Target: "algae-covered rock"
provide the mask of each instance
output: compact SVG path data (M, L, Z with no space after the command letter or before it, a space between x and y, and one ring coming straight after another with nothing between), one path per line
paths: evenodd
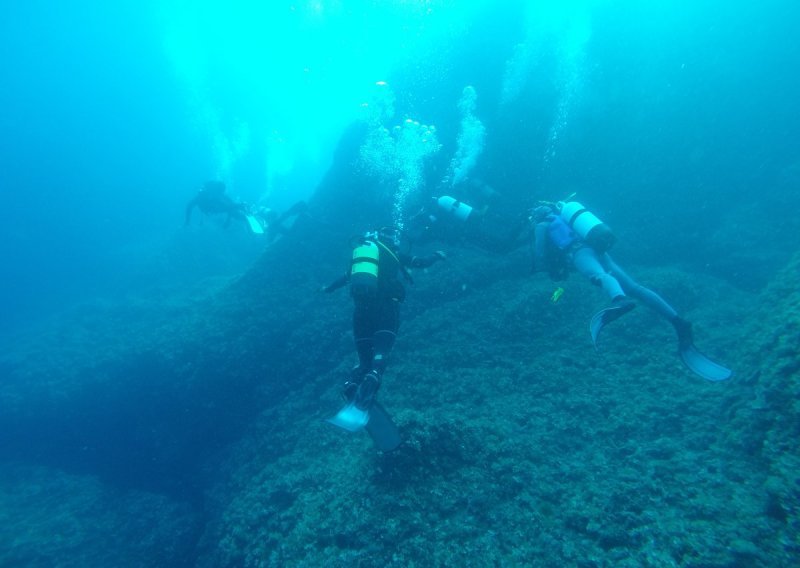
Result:
M193 562L193 544L200 526L199 517L188 507L157 494L109 488L94 476L78 476L47 468L5 464L0 469L0 565L42 568L54 566L71 567L100 566L191 566Z
M716 357L728 352L738 377L726 383L708 383L686 371L676 356L677 345L669 325L641 308L626 317L625 325L609 326L598 353L591 348L585 321L602 300L589 284L571 279L560 302L551 303L552 284L511 271L494 271L507 276L461 282L482 271L488 260L480 255L462 254L452 259L452 272L431 270L420 277L404 308L404 322L380 396L400 426L406 441L394 454L376 455L366 435L351 435L321 422L340 405L335 386L347 372L352 355L263 413L254 430L231 452L227 480L211 491L213 522L204 536L201 562L208 566L346 566L395 566L536 564L546 566L579 565L765 565L790 562L796 555L783 538L773 538L781 520L783 481L777 482L772 502L764 500L764 469L730 438L747 426L733 429L735 409L752 394L749 378L757 369L735 346L743 341L736 323L748 319L753 299L721 281L666 269L636 270L637 277L672 298L695 323L697 341Z

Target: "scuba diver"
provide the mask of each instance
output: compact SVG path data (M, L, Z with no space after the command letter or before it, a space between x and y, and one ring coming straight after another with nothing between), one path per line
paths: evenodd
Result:
M520 218L520 222L510 222L508 218L498 214L490 205L499 199L499 194L483 181L475 179L460 185L460 192L473 196L475 201L468 202L449 195L433 196L427 206L409 220L409 238L415 244L422 244L434 241L457 243L465 242L492 253L506 253L524 244L517 239L527 223L527 216ZM473 205L482 202L481 206Z
M196 206L202 212L207 215L222 214L226 214L227 216L224 226L227 227L233 219L245 221L249 221L246 213L247 205L243 203L235 202L231 197L226 194L226 187L224 182L218 181L207 181L192 200L190 200L185 209L185 225L190 225L192 212Z
M329 422L352 432L365 427L381 451L390 451L396 448L401 442L397 429L376 398L399 327L400 305L405 297L405 289L400 278L413 285L408 268L426 268L447 258L442 250L421 258L400 251L400 232L393 228L384 228L355 239L351 263L347 272L322 290L327 294L348 285L354 302L353 333L359 363L350 373L343 386L342 394L347 404Z
M637 299L672 324L678 336L679 352L683 362L691 371L708 380L715 381L725 380L732 375L732 371L712 361L694 347L691 323L679 316L676 310L655 292L637 283L614 262L608 252L616 240L608 226L578 202L570 201L571 195L567 200L554 203L543 203L531 211L533 262L533 271L547 270L553 280L564 280L572 267L588 279L591 283L602 288L610 300L610 305L593 315L590 322L590 331L593 343L596 348L599 334L605 326L632 310L637 305L631 297Z

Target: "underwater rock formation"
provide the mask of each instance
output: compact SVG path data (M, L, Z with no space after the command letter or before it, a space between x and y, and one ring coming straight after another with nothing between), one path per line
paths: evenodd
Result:
M12 553L44 566L61 553L105 563L100 548L120 540L140 539L144 528L123 523L142 506L164 512L141 548L125 549L127 554L151 554L157 547L172 551L153 564L177 558L197 566L617 565L731 566L792 565L798 563L798 371L799 255L760 294L675 265L627 267L636 278L661 292L694 322L698 344L736 369L736 377L720 384L703 381L681 367L671 326L641 308L605 331L600 351L593 351L587 329L588 316L603 303L598 291L577 277L569 280L559 303L549 301L555 284L529 274L525 250L495 259L472 249L452 249L447 263L418 276L404 307L400 335L379 396L400 427L406 443L392 455L377 454L366 435L349 435L323 422L340 404L338 387L354 360L350 330L351 304L346 292L327 297L318 288L346 269L349 237L392 215L389 204L363 197L371 182L350 171L359 133L354 129L305 216L244 275L208 299L176 305L150 303L86 306L15 342L1 361L0 420L4 507L20 526L32 526ZM63 521L36 516L41 507L75 493L86 496L63 506L110 528L90 531L89 524L65 539L39 546ZM14 469L33 471L29 481L45 489L37 494Z

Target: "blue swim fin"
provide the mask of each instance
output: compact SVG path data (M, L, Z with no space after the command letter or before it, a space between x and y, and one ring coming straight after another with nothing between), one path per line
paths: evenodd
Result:
M679 344L679 353L683 362L691 371L707 380L714 381L720 381L725 380L731 377L734 372L716 363L697 350L693 343L693 337L692 324L680 317L676 316L671 322L677 332Z
M609 307L603 309L594 314L590 321L590 332L593 344L597 349L597 342L599 334L605 325L617 319L623 315L634 309L636 305L634 301L621 297Z
M719 365L697 350L692 343L681 345L680 351L680 355L683 362L689 369L706 380L713 381L722 381L730 378L733 374L732 370Z

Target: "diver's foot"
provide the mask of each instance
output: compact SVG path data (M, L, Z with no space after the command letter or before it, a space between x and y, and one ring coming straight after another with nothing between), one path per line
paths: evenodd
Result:
M343 383L341 392L342 396L346 402L352 402L359 387L370 367L358 364L351 369L345 382Z
M611 307L618 309L625 313L629 311L635 307L635 302L626 296L620 295L613 298L611 303Z
M346 402L352 402L355 397L359 387L359 383L349 380L342 385L341 394L343 398Z
M354 400L356 407L362 410L369 410L374 403L377 392L380 386L380 380L376 373L372 372L366 374L362 382L358 387Z

